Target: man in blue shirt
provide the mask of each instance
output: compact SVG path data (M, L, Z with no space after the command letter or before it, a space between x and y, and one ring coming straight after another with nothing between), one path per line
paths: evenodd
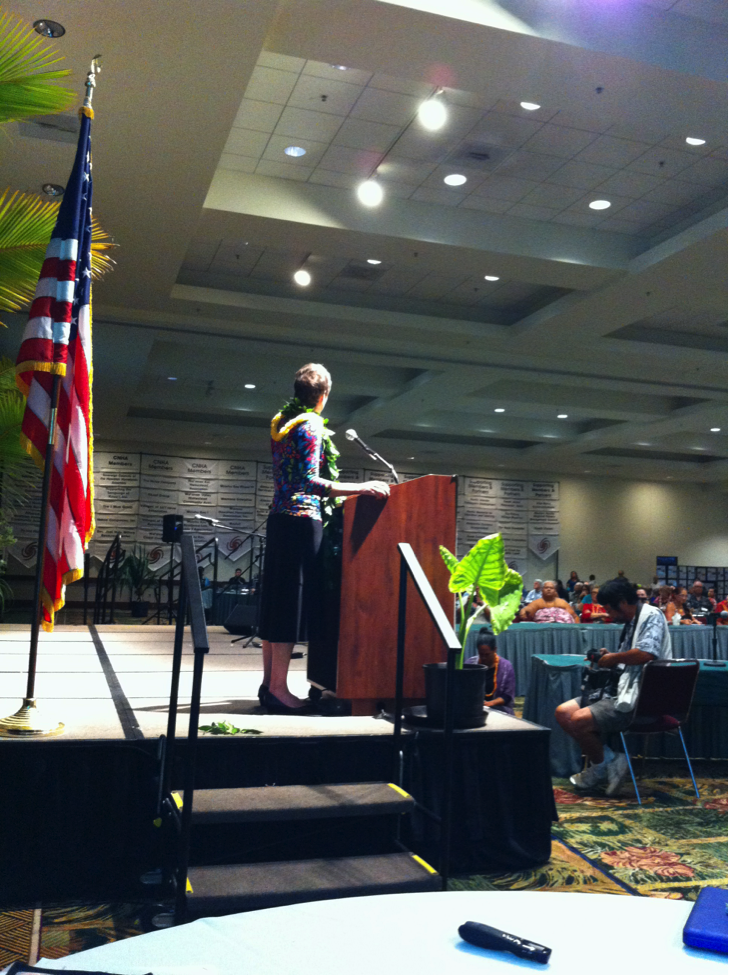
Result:
M542 595L541 591L542 585L542 579L535 579L533 589L526 595L525 600L525 605L527 605L531 602L537 599Z

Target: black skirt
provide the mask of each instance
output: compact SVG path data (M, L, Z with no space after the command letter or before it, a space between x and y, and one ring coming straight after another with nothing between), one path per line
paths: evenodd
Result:
M316 561L322 538L322 522L308 517L283 514L270 514L267 521L267 533L262 584L260 627L260 636L269 642L286 643L296 642L298 634L299 606L302 599L302 614L307 613L311 600L310 594L315 572Z

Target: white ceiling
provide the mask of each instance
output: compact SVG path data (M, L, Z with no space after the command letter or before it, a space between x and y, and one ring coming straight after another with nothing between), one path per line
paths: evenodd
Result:
M288 393L293 370L310 358L327 363L336 380L328 411L334 428L353 426L386 456L439 470L495 470L705 481L722 480L726 471L726 122L721 5L711 0L636 0L607 8L529 0L390 3L364 0L178 0L174 6L129 0L121 7L91 2L18 0L12 8L31 21L43 15L63 22L68 32L60 42L80 93L90 56L105 55L95 98L94 147L95 213L119 244L116 270L94 288L96 437L103 442L265 457L268 419ZM65 183L74 152L66 134L18 126L1 150L0 185L34 192L46 181ZM418 104L442 86L450 118L442 133L424 133L416 119ZM376 170L386 192L384 205L371 211L359 205L353 187ZM7 315L1 349L13 355L21 338L22 318ZM313 275L308 290L291 282L301 266ZM449 171L469 177L461 188L442 183ZM610 210L594 212L586 205L595 198L610 199ZM488 160L462 162L465 148L488 154ZM298 160L283 154L289 144L307 149ZM534 113L519 107L524 99L542 104ZM686 145L688 135L707 139L701 148Z

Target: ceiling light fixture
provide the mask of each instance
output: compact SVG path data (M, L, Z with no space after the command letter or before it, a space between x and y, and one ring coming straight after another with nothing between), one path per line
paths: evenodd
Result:
M643 446L650 446L652 445L648 442L636 442L636 445Z
M692 146L698 146L705 145L706 140L701 139L693 137L687 137L685 141L688 144Z
M303 269L299 269L294 273L293 278L294 282L298 285L303 287L308 286L311 282L311 276L309 272Z
M343 65L335 64L331 64L330 67L337 70L344 71L348 70L348 67Z
M566 414L558 414L557 417L559 419L564 419L568 418L568 415Z
M379 265L383 262L381 260L373 259L367 259L367 263L371 265Z
M450 186L461 186L467 182L467 177L461 174L450 174L443 178L444 183Z
M35 31L45 37L52 38L57 38L63 36L66 32L65 28L60 23L47 19L39 19L32 24Z
M599 200L594 200L589 203L589 208L596 210L603 210L609 208L611 205L610 201L606 200L598 199Z
M447 120L447 113L446 108L442 100L438 96L443 92L440 89L434 96L421 104L418 110L418 118L422 126L429 131L438 131L444 126Z
M50 197L61 197L65 191L64 187L58 184L49 183L45 183L42 187L43 192Z
M245 390L246 389L255 389L256 387L256 385L254 384L248 383L244 385Z
M714 428L710 428L710 432L716 433L721 432L721 428L716 427Z
M484 280L491 282L496 282L500 280L501 279L497 276L489 275L485 275Z
M177 377L169 376L168 379L168 381L177 381Z
M541 107L539 104L531 102L523 101L519 105L525 110L530 111L534 111L540 109Z
M379 182L373 178L369 178L357 186L357 194L360 201L364 206L373 207L380 205L384 197L383 189Z
M285 154L294 157L300 157L305 155L306 151L303 147L292 145L284 149Z
M494 412L499 413L504 413L506 409L502 408L496 408L495 407Z

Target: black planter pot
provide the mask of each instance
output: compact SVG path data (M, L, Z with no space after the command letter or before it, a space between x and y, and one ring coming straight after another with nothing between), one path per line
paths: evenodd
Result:
M131 601L131 615L135 618L145 618L149 613L149 601Z
M485 722L484 702L485 696L486 667L479 664L465 664L463 669L454 671L455 684L454 719L454 728L470 728L483 726ZM424 664L427 714L429 723L442 726L444 721L446 676L446 663L441 663Z

